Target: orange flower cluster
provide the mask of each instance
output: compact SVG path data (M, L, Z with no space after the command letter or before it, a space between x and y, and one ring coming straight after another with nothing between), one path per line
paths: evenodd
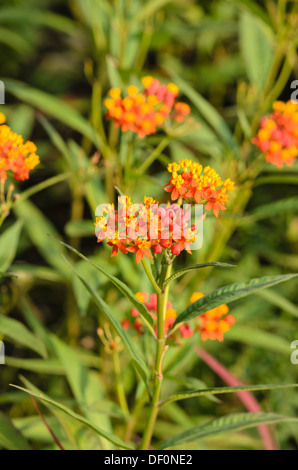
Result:
M153 258L152 250L155 253L162 253L164 249L169 251L172 255L178 255L184 250L190 251L190 244L195 241L197 232L195 225L189 226L191 214L185 212L179 205L159 207L158 203L149 197L145 197L142 203L137 205L132 204L131 199L124 196L118 199L121 205L120 210L115 211L113 204L105 207L104 214L96 219L96 234L99 244L107 237L108 245L112 247L112 257L116 255L120 249L123 254L131 253L135 253L137 263L141 262L144 256L151 259Z
M5 180L7 179L7 172L11 171L15 180L22 181L29 179L29 174L40 162L39 158L36 154L37 147L31 142L24 143L23 138L19 135L13 133L9 127L5 125L0 125L0 179ZM0 118L0 124L5 123L5 117L1 113Z
M235 317L231 315L228 315L229 311L229 307L225 304L224 304L212 310L206 312L202 315L198 317L200 324L196 331L201 332L201 337L202 341L213 340L211 341L217 340L221 342L224 340L224 333L228 332L235 323ZM201 293L194 293L191 299L191 303L192 303L205 296Z
M224 335L235 323L235 319L232 315L228 315L229 309L227 305L223 305L213 310L205 313L196 319L192 328L189 323L181 324L176 332L171 335L169 339L178 340L177 332L181 338L189 338L193 336L195 330L201 334L201 338L204 342L209 339L213 341L217 340L221 342L224 340ZM140 335L144 333L144 326L140 318L139 312L133 307L129 318L125 318L122 322L124 329L127 330L131 327ZM150 298L148 292L138 292L136 296L140 302L144 303L155 321L157 320L157 294L152 294ZM167 311L164 325L165 335L169 333L173 326L177 317L176 310L173 309L171 302L167 302ZM189 301L193 303L204 296L202 293L194 293Z
M264 118L261 123L261 128L257 136L252 141L266 156L266 161L271 163L279 168L282 168L284 164L291 167L298 155L298 105L290 101L286 103L278 101L274 103L273 108L274 112L270 115Z
M203 168L202 164L185 159L178 163L173 163L168 166L168 171L172 175L169 183L165 186L165 190L171 194L171 199L174 201L180 198L191 204L206 204L206 210L212 210L215 216L218 217L220 210L226 210L225 204L229 201L228 191L233 191L236 185L229 179L222 181L214 169L207 167Z
M151 77L144 77L142 81L144 88L141 92L136 86L129 86L126 90L126 96L122 97L121 90L117 88L111 89L109 93L109 98L105 100L104 104L108 111L107 117L114 120L117 127L121 127L123 132L131 131L138 134L140 138L151 135L156 133L158 128L162 127L165 121L170 118L179 123L183 123L191 111L188 105L177 101L179 89L175 84L162 85L158 80Z

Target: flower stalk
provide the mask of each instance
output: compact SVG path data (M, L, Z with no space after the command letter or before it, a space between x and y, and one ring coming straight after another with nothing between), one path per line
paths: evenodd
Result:
M157 295L157 346L153 382L154 380L152 401L150 408L149 415L140 450L147 450L150 446L159 409L159 404L163 378L163 359L167 349L166 342L165 327L164 327L167 308L169 289L168 285L163 293L160 291ZM171 275L171 271L172 265L168 265L166 279Z

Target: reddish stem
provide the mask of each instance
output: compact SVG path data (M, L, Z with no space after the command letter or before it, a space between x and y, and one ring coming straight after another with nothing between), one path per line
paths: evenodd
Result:
M50 433L54 441L60 449L61 450L66 450L63 446L60 441L56 436L55 434L46 420L43 416L38 407L36 402L33 397L33 396L30 395L32 402L36 411L42 420L44 424Z
M201 348L197 348L196 351L203 361L225 382L231 387L238 386L245 385L241 382L234 376L220 363L208 353ZM260 405L251 392L247 391L243 391L241 392L237 392L236 394L248 411L256 413L263 411ZM277 446L272 437L268 425L259 425L258 430L263 442L266 450L278 450Z

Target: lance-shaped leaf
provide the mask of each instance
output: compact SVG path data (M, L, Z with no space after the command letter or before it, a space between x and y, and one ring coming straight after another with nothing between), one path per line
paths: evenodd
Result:
M7 317L3 315L0 315L0 334L4 336L7 340L12 342L28 348L34 351L45 359L48 356L47 351L44 345L41 340L37 337L21 323L14 319Z
M177 75L171 70L168 71L171 77L179 87L181 90L190 100L198 110L203 119L205 119L206 123L216 132L224 143L231 149L237 151L237 145L233 136L228 126L225 121L215 108L201 95L183 79Z
M188 321L198 316L223 304L227 304L248 296L256 292L261 289L268 288L294 278L298 276L298 274L288 274L290 275L269 276L252 280L246 283L238 283L220 288L190 305L190 306L183 311L178 317L174 326L183 322Z
M137 24L144 21L148 18L152 17L155 13L164 7L168 4L171 3L171 0L153 0L149 2L145 2L144 6L140 9L136 15L132 20L132 24Z
M106 146L100 135L96 131L84 117L75 109L60 99L54 96L37 89L31 87L21 82L11 79L5 79L5 86L7 91L15 96L19 99L37 108L67 125L69 127L79 132L90 139L93 143L99 147L103 153L106 151Z
M191 391L187 391L176 394L159 404L163 406L169 403L186 399L190 398L206 396L211 395L217 395L235 393L246 391L254 391L275 390L289 388L293 388L298 387L298 384L274 385L269 384L267 385L257 385L247 386L225 387L218 388L200 389Z
M106 303L106 302L97 295L86 281L79 275L71 264L67 261L69 265L75 274L78 278L83 284L89 292L94 300L96 304L114 328L117 333L121 339L123 343L130 355L133 363L136 369L146 384L149 373L147 368L144 362L139 355L135 350L126 332L123 327L114 314L111 309Z
M15 428L13 424L8 417L7 417L2 413L0 413L0 446L7 450L31 450L30 446L19 431Z
M147 325L153 334L154 336L154 321L152 317L148 311L145 305L139 301L131 290L127 285L111 274L107 273L106 271L90 260L81 253L72 247L57 239L51 236L53 238L62 245L88 263L94 268L107 277L118 289L132 304L136 308Z
M182 444L188 442L192 442L199 439L232 431L240 431L258 426L264 424L274 424L287 421L298 422L298 419L290 417L269 413L242 413L240 414L234 414L214 420L202 426L195 427L172 438L164 442L159 449L161 450Z
M164 286L165 287L169 284L176 279L193 270L196 270L209 267L226 268L234 268L237 266L224 263L216 262L210 262L208 263L198 264L188 267L181 269L176 272L170 277L165 281Z
M22 222L17 222L5 231L0 237L0 271L4 273L11 265L15 257L17 250L21 232L22 228Z
M272 27L272 22L269 16L262 6L259 5L259 3L252 0L227 0L228 2L233 4L235 7L244 12L248 12L252 14L255 18L260 20L264 22L268 26Z
M14 385L11 386L15 388L24 392L49 405L71 417L82 424L86 426L99 435L103 437L117 446L124 449L132 449L132 447L124 443L121 439L114 435L105 431L92 423L92 422L78 414L63 404L53 400L41 394L36 393L32 390L29 390L25 388Z

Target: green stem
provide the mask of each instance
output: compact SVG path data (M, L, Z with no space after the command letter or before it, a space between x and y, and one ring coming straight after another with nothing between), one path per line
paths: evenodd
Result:
M125 415L129 415L129 410L127 402L121 374L121 367L119 355L117 351L113 351L113 361L114 371L116 383L116 387L118 399L122 410Z
M0 228L1 228L3 224L7 217L7 216L4 212L0 217Z
M145 259L143 257L142 264L147 275L153 287L157 294L159 294L161 293L161 289L160 288L156 282L152 273L148 266L148 265Z
M71 221L80 221L83 219L84 215L84 189L82 185L79 184L74 186L73 193L73 199L72 208ZM70 243L74 248L78 250L80 249L81 239L80 237L71 237L70 242Z
M159 404L162 385L163 377L162 368L164 355L167 349L166 346L166 340L164 326L167 308L168 297L169 291L169 287L167 287L164 292L159 292L157 295L158 299L157 308L157 347L154 371L154 380L152 400L149 415L140 450L147 450L150 446L159 409ZM169 277L171 273L171 269L172 265L169 265L167 271L167 277Z
M137 172L139 174L143 174L154 162L161 154L163 151L168 145L170 141L170 138L166 137L161 142L158 146L151 154L146 160L139 168Z
M147 390L145 389L139 400L136 403L132 411L131 418L128 422L126 431L125 436L125 442L129 442L132 438L133 433L136 425L140 417L140 415L143 409L147 399Z
M24 201L44 190L70 178L73 174L72 172L68 172L66 173L60 174L38 184L34 186L23 192L17 200L16 199L15 205L19 204L19 203Z

